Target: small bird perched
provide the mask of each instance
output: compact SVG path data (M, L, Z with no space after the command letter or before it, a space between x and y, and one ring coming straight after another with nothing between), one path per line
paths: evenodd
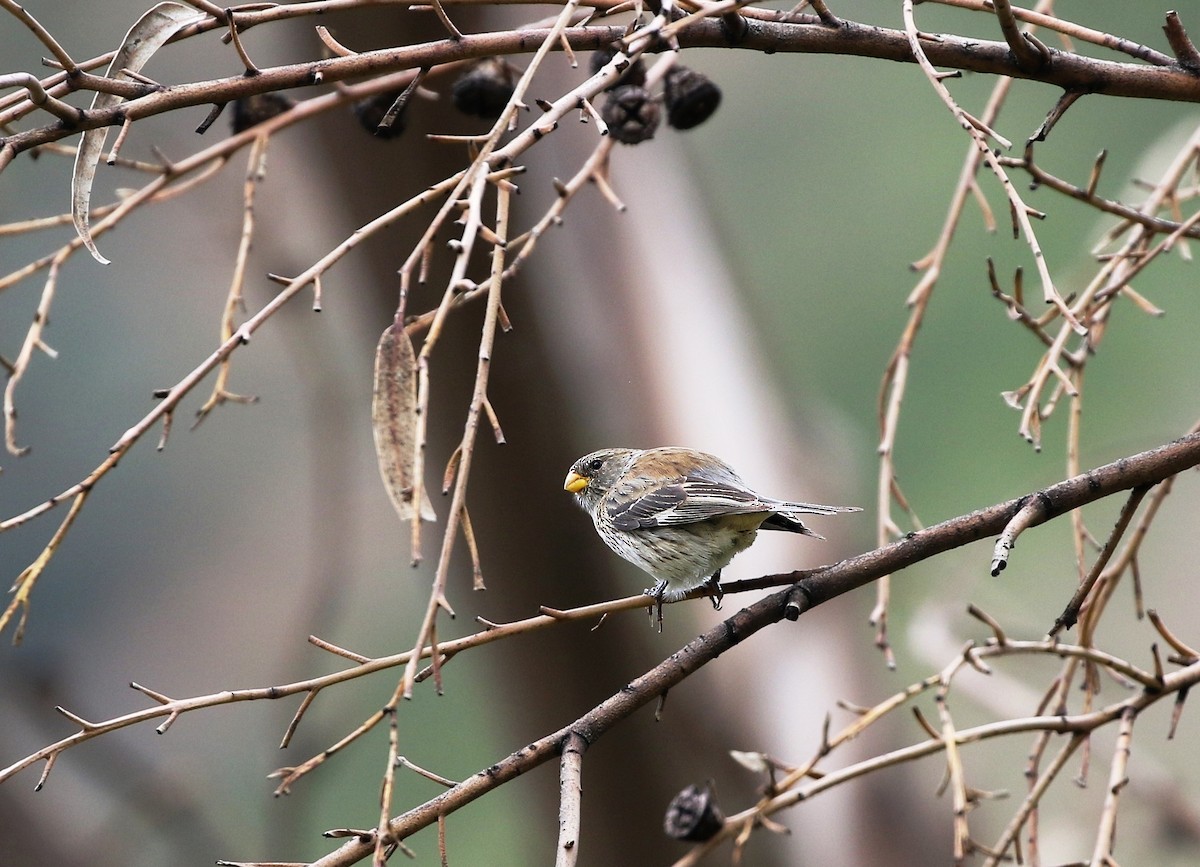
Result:
M758 529L784 530L824 539L805 525L799 517L806 514L827 515L861 510L855 507L833 506L776 500L762 496L750 489L729 465L712 455L683 447L662 447L645 450L613 448L592 452L573 463L563 487L574 495L580 506L591 515L598 534L613 551L655 577L656 584L644 592L657 600L658 621L661 625L663 601L678 599L694 588L707 585L715 608L719 608L723 594L718 583L722 568L754 542Z

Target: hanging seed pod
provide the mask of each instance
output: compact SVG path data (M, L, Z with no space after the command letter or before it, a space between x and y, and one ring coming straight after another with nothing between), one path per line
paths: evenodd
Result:
M640 57L636 61L627 64L625 69L615 83L605 89L611 91L620 85L629 85L644 86L646 75L645 65ZM592 75L597 72L612 60L618 49L612 44L592 52L589 62Z
M489 57L480 60L455 81L452 90L452 99L456 108L465 114L492 120L498 118L508 103L514 91L513 70L502 58Z
M393 324L382 333L376 350L372 407L372 425L380 471L386 490L401 521L410 521L416 512L424 522L437 520L422 480L414 477L414 451L418 416L417 391L417 363L410 339L401 325Z
M710 839L723 827L725 820L722 812L717 802L713 785L710 780L702 786L692 785L681 791L669 804L664 820L664 830L667 835L675 839L689 841L702 841Z
M661 112L660 107L648 91L639 86L625 85L613 89L608 95L600 110L601 117L608 126L610 135L619 142L632 145L652 138L659 124Z
M676 65L667 72L664 85L664 98L666 105L668 122L673 128L681 130L690 129L704 122L715 112L721 101L721 91L707 76L692 69Z
M393 107L404 91L394 91L375 95L353 103L352 110L362 127L374 137L386 140L397 138L405 131L407 125L406 118L407 105L402 105L398 111L392 111Z
M234 100L231 123L232 130L236 134L289 110L295 105L295 101L286 95L276 92L268 92Z

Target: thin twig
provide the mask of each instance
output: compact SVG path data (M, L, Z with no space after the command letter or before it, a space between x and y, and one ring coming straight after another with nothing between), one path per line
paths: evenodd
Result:
M1008 851L1016 842L1022 828L1039 805L1048 788L1055 780L1072 755L1087 738L1087 734L1077 733L1072 735L1048 766L1037 778L1026 797L994 845L983 867L999 867Z
M1029 10L1019 7L1012 7L1013 15L1019 20L1085 42L1118 51L1155 66L1171 66L1175 62L1170 56L1133 41L1089 28L1061 18L1051 12L1054 4L1040 4L1037 10ZM943 5L969 9L986 14L993 13L992 0L927 0Z
M1099 867L1113 863L1111 854L1115 840L1116 825L1120 794L1128 782L1127 768L1131 750L1134 723L1137 716L1137 707L1129 706L1124 709L1121 715L1119 729L1110 770L1110 775L1091 861L1090 863Z
M1192 71L1200 71L1200 53L1188 35L1176 11L1172 10L1166 13L1166 22L1163 27L1164 32L1177 60L1181 66Z
M1046 57L1031 44L1026 34L1020 30L1012 7L1009 0L993 0L992 5L1002 33L1014 55L1017 63L1022 69L1033 70L1041 67L1046 61Z
M947 748L947 742L940 736L861 761L828 773L807 785L784 792L742 813L729 816L724 827L711 839L696 847L686 856L676 861L673 867L693 867L701 858L760 814L769 816L807 800L822 792L887 767L891 767L942 752ZM1073 715L1058 715L1002 720L956 731L954 743L956 747L1006 735L1037 731L1077 734L1090 732L1115 720L1135 716L1139 710L1163 698L1162 693L1142 692L1123 701L1092 712ZM1166 688L1175 693L1200 680L1200 664L1168 675ZM341 867L352 862L330 858L316 863L323 867Z
M794 582L804 581L804 611L928 558L999 532L1018 509L1022 499L1008 501L934 526L886 546L820 569L764 576L760 579L723 584L726 593L781 586L785 589L739 613L732 620L753 609L755 617L773 604L779 609L769 615L783 620ZM324 676L262 689L232 690L161 704L95 724L95 730L76 733L40 749L0 771L0 783L24 769L97 736L159 717L244 701L273 700L320 689L409 663L409 652L379 658ZM1200 464L1200 432L1148 451L1127 457L1046 489L1055 506L1053 517L1123 490L1151 484ZM593 621L604 613L646 608L647 598L642 594L507 624L493 625L464 638L440 643L441 653L456 653L518 634L573 620ZM1094 649L1053 644L1055 654L1084 656L1109 664L1120 664L1114 657L1098 656ZM748 635L722 625L707 636L723 648L725 640L743 641ZM432 655L431 646L420 650L422 657ZM707 593L704 587L692 594L698 599ZM1170 688L1179 672L1166 676ZM660 688L646 699L647 703L662 693Z
M24 8L13 0L0 0L0 7L6 10L23 23L54 56L62 70L69 72L74 72L80 68L57 40Z
M77 108L58 99L45 90L40 80L28 72L0 74L0 88L22 87L27 91L29 100L32 105L42 108L64 121L67 128L73 128L82 116L82 112Z
M1044 521L1048 506L1043 495L1037 494L1029 497L1020 510L1006 526L995 544L990 570L993 577L998 576L1008 565L1009 552L1015 547L1017 537L1025 530Z
M1078 619L1079 612L1113 554L1121 537L1124 533L1148 489L1139 487L1132 490L1121 510L1115 526L1092 568L1050 630L1049 635L1053 637L1063 630L1073 627Z
M1044 300L1053 305L1078 334L1086 333L1084 326L1077 320L1056 289L1042 250L1030 220L1031 209L1023 201L986 140L985 131L989 127L976 122L959 107L937 74L921 43L913 12L913 0L904 0L903 7L905 30L911 50L934 90L967 131L987 164L999 181L1010 203L1014 220L1019 226L1034 259L1042 284Z
M256 193L265 175L269 136L263 135L256 139L251 149L243 189L243 214L242 229L235 257L233 272L222 315L219 334L222 342L229 340L235 333L236 316L244 310L244 286L247 267L254 234L254 205ZM257 396L234 394L227 388L231 369L231 358L226 358L220 363L210 396L197 411L193 429L199 426L215 408L227 402L249 404L257 401Z

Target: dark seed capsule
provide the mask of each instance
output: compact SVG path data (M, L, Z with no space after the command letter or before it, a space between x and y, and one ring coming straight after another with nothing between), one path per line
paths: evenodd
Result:
M274 91L234 100L231 123L233 132L238 133L278 115L292 108L296 101L285 95Z
M677 65L667 72L664 85L664 99L666 104L668 124L679 130L690 129L704 122L715 112L721 102L721 91L708 77L689 68Z
M452 90L452 100L457 109L466 114L492 120L498 118L512 96L514 89L512 68L500 58L491 57L480 60L455 81Z
M692 785L681 791L669 804L664 820L664 832L674 839L690 841L702 841L710 839L723 827L725 820L716 799L711 781L702 786Z
M389 140L399 137L406 129L406 119L407 105L388 118L390 110L404 91L394 91L375 95L354 103L352 109L359 122L368 133L377 138Z
M645 67L640 57L635 61L627 65L625 69L615 83L605 89L610 91L620 85L631 85L644 86L646 74ZM618 49L613 44L594 51L591 55L589 63L592 74L597 72L612 60Z
M661 112L660 107L648 91L639 86L624 85L611 90L600 109L600 114L614 139L625 144L636 144L652 138L659 124Z

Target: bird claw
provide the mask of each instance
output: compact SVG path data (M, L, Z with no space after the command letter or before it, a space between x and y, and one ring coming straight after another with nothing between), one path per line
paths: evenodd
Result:
M654 586L643 591L644 596L652 597L655 601L654 607L647 609L652 627L657 626L658 632L662 633L664 599L668 586L668 582L660 579ZM718 570L701 585L708 590L708 597L713 606L714 610L721 610L724 592L720 585L720 571Z
M721 609L724 592L720 585L720 569L706 580L705 585L710 591L708 596L715 610Z
M654 607L648 611L652 628L657 624L658 633L662 634L664 595L668 586L666 580L659 580L654 586L643 591L643 595L653 597L655 601Z

